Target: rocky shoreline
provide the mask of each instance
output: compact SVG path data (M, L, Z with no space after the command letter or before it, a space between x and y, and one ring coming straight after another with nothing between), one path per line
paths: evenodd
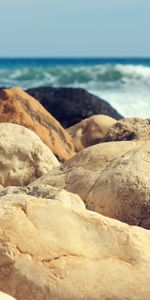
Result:
M150 188L149 180L150 176L150 119L124 118L105 102L81 89L68 89L37 88L26 92L18 88L5 89L1 88L0 93L0 292L0 299L7 299L5 293L19 300L150 300L150 277L149 273L150 261Z

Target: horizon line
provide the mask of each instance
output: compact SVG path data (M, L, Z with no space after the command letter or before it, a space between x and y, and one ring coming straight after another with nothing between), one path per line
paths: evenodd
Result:
M0 59L150 59L150 56L0 56Z

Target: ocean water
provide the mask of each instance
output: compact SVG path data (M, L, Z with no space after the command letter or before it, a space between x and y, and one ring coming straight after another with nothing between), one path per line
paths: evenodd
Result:
M45 86L62 87L82 87L106 100L123 115L127 117L135 116L136 117L144 117L142 118L150 117L150 58L67 58L58 58L52 59L48 58L40 59L24 59L17 58L13 59L0 59L0 86L6 87L15 86L19 86L26 89L33 87Z

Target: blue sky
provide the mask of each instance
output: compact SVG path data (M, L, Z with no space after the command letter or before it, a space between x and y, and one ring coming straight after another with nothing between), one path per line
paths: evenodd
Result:
M30 57L40 57L44 56L48 57L55 56L86 56L90 57L95 56L150 56L150 0L0 0L0 57L4 56L8 57Z

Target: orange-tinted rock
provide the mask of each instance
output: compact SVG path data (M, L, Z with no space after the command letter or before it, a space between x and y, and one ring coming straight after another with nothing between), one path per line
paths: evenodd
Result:
M68 159L74 155L74 148L72 140L70 136L55 118L49 113L48 113L40 103L21 89L14 87L16 88L4 89L0 89L0 122L8 122L22 125L36 132L42 140L52 151L58 158L59 160L63 161Z

